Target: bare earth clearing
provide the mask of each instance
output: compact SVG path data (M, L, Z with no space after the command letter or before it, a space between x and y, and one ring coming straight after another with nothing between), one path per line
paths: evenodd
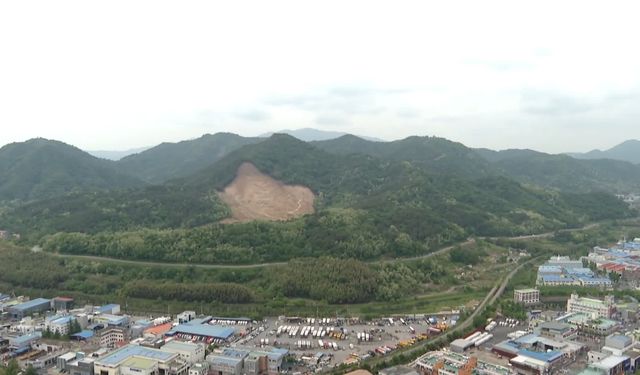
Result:
M230 208L232 212L232 217L222 221L226 223L239 222L246 222L256 220L262 220L277 221L290 219L313 213L314 194L308 187L284 184L261 172L252 163L243 163L239 168L233 182L225 188L223 192L218 193L220 197Z

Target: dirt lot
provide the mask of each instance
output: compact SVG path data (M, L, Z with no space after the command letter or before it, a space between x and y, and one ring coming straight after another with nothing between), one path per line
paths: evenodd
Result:
M219 193L220 198L229 206L232 212L232 217L223 221L227 223L234 222L244 222L256 220L265 220L272 221L287 220L309 214L314 212L314 194L308 187L284 184L261 172L252 163L243 163L238 169L236 177L232 183L226 187L224 191Z

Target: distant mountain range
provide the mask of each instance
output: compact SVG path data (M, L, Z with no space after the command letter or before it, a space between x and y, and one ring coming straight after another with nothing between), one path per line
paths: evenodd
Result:
M640 164L640 140L628 140L605 151L595 150L585 153L569 153L570 156L581 159L610 159L630 162L636 164Z
M0 149L0 201L15 200L31 200L57 196L77 191L98 190L133 187L144 185L140 179L118 169L114 162L97 158L75 147L56 141L39 138L23 142L8 144Z
M320 130L311 128L303 128L301 129L291 130L287 130L287 129L274 132L265 133L259 136L262 137L269 137L275 134L287 134L292 136L298 139L306 142L317 141L322 141L334 139L350 134L342 132ZM385 142L382 140L374 137L362 136L357 136L360 138L371 141L378 142Z
M104 159L116 161L133 154L139 153L146 150L151 147L142 147L140 148L136 148L127 150L115 151L102 150L94 151L86 151L90 154L96 157Z

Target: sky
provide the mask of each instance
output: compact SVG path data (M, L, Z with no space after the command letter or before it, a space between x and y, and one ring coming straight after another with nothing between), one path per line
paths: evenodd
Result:
M0 145L36 137L57 139L88 150L121 150L192 138L225 130L249 137L270 131L308 127L359 134L392 140L418 134L443 137L471 146L497 149L529 148L552 153L608 148L625 140L640 138L640 27L638 2L598 1L303 1L47 1L0 1Z

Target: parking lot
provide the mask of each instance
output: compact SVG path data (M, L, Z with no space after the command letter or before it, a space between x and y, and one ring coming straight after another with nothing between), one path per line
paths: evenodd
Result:
M426 318L388 318L365 322L357 320L328 318L308 318L294 319L268 318L251 334L236 344L240 345L258 347L263 346L274 346L288 349L299 358L310 358L312 362L318 353L322 353L327 365L336 365L352 359L360 359L378 355L383 355L405 345L410 345L418 340L437 335L439 330L445 330L449 328L451 321L449 317L431 317L431 322Z

